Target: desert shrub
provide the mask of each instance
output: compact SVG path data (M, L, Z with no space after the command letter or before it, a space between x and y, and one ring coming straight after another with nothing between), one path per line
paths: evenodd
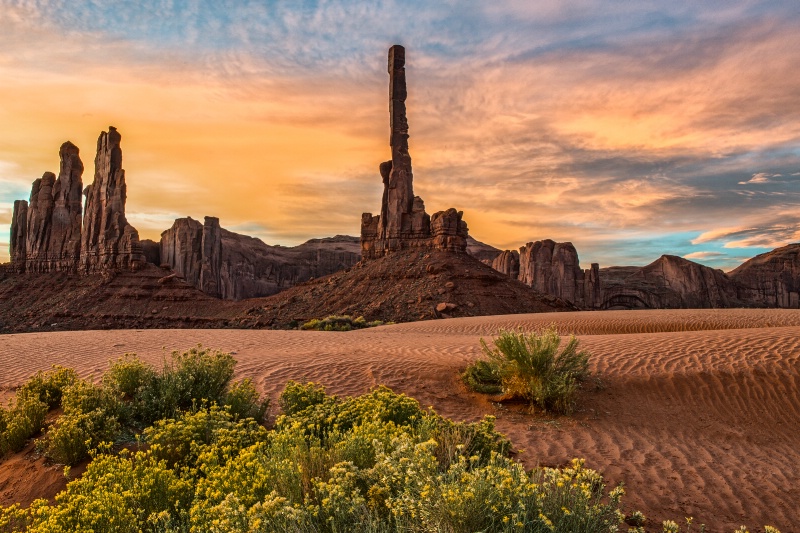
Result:
M142 361L134 354L124 354L121 358L111 363L109 368L104 374L102 380L103 384L113 390L117 391L126 399L131 400L138 396L142 389L153 381L158 376L153 367Z
M18 523L23 521L28 524L28 529L43 533L69 531L126 532L186 531L186 510L190 506L193 495L192 487L188 481L182 479L162 462L143 452L132 454L123 451L120 455L99 454L89 465L83 476L69 483L66 489L57 496L55 505L48 505L45 500L37 500L28 511L18 512L14 517Z
M269 398L261 399L253 384L251 379L247 378L230 384L224 400L224 403L228 410L235 420L247 418L252 418L258 422L263 422L270 404Z
M302 330L333 331L350 331L354 329L360 329L388 324L388 323L378 320L367 322L365 318L361 316L354 318L348 315L332 315L322 319L313 319L305 323L300 326Z
M121 427L119 420L122 405L117 391L110 388L79 381L64 390L62 401L64 412L47 432L44 441L44 449L47 456L59 463L73 465L88 457L89 452L104 442L113 441L120 431Z
M181 411L191 409L201 402L223 404L227 388L233 375L235 361L232 355L215 350L204 349L199 346L182 353L172 352L170 361L165 361L162 373L150 375L135 398L135 419L143 425L147 425L157 420L173 417Z
M70 386L80 381L74 370L55 366L50 371L46 372L39 371L16 391L15 396L5 409L0 408L0 455L21 450L29 439L42 430L48 410L61 404L63 391Z
M80 380L73 369L60 366L54 365L51 370L46 372L40 371L17 390L16 397L27 396L32 396L47 404L50 409L60 406L63 391Z
M48 409L47 404L39 400L39 396L23 393L16 396L9 404L8 408L0 410L0 453L4 454L19 451L23 448L28 440L42 429Z
M283 412L287 415L293 415L300 412L313 405L319 404L325 401L326 397L324 387L313 382L300 383L293 381L289 381L285 387L279 398L279 404Z
M462 379L469 388L477 392L489 394L497 394L503 392L502 382L496 365L489 361L483 360L476 360L473 364L469 365L462 375Z
M150 451L158 460L162 460L172 467L179 466L188 467L196 464L201 453L217 452L216 448L226 450L228 455L267 439L267 430L261 426L252 418L236 420L228 411L216 405L193 412L183 413L175 419L166 419L158 421L144 431L144 438L151 446ZM215 464L221 464L225 457L215 455Z
M519 397L544 410L568 414L574 407L575 397L580 384L588 375L588 352L578 350L579 340L571 335L566 346L559 351L561 339L555 327L550 327L542 332L525 334L521 332L501 331L498 337L493 340L493 349L481 338L481 345L486 359L472 365L464 372L464 381L470 386L478 385L485 390L492 390L499 380L502 392L512 397Z

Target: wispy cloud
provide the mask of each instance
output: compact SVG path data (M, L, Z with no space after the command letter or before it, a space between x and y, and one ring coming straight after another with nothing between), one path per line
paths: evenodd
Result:
M128 208L142 235L157 239L160 225L176 214L218 216L225 227L262 226L264 240L294 245L312 236L357 232L361 211L377 211L381 190L377 165L388 157L386 48L395 41L408 46L409 116L416 189L431 212L452 206L464 209L473 234L492 244L511 248L542 237L573 241L586 261L647 263L663 252L691 255L693 234L699 244L757 246L791 241L796 218L774 219L769 213L797 213L800 155L800 13L784 2L635 2L416 1L290 2L149 0L130 7L118 3L0 0L0 98L16 105L5 110L0 133L0 159L16 165L0 172L25 188L45 170L57 169L56 148L68 138L83 148L87 182L91 180L92 149L99 130L113 124L121 129L129 187ZM715 260L735 262L735 248L722 248ZM0 204L12 201L3 184Z

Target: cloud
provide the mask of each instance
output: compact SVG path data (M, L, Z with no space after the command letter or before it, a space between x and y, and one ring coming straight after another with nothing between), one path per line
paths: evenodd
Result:
M0 37L0 99L13 102L0 126L0 160L13 162L14 192L0 195L0 205L27 196L31 181L45 170L57 170L56 148L68 138L84 149L85 183L91 182L93 147L99 130L113 123L122 133L128 184L128 213L142 235L156 238L175 216L219 216L224 227L260 227L266 243L296 244L314 236L358 232L361 211L378 211L381 191L378 163L389 158L386 91L386 48L395 41L408 45L408 107L416 189L431 212L453 206L463 210L472 232L491 244L513 247L542 237L573 241L586 259L603 263L645 261L660 249L681 255L693 253L688 234L723 243L786 243L796 219L774 220L769 212L792 213L800 199L795 180L777 178L800 174L800 37L796 10L781 4L758 5L747 2L659 3L477 1L457 2L176 2L152 0L128 8L117 3L41 1L34 3L0 0L5 19ZM656 244L642 252L647 238Z
M692 260L697 259L716 259L724 257L728 257L724 253L720 252L704 251L698 251L690 253L684 255L683 258Z
M766 173L763 172L754 174L750 179L746 181L742 181L738 182L739 185L756 184L770 183L772 177L779 176L781 174L775 175L770 175Z

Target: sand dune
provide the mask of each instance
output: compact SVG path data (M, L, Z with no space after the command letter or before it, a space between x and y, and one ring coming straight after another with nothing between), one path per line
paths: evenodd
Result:
M444 415L469 421L490 413L498 417L498 428L510 437L526 464L561 464L574 457L586 457L588 465L603 472L611 482L625 481L628 507L640 509L654 521L692 516L710 526L709 531L729 531L741 524L777 526L785 533L800 529L800 418L800 310L678 310L670 311L622 311L495 316L411 323L346 333L326 332L209 330L143 330L0 335L0 349L5 360L0 368L0 384L7 393L37 370L58 364L74 367L84 377L99 377L110 360L130 351L157 365L171 349L185 349L196 344L236 352L238 375L252 377L261 390L276 397L288 379L306 379L323 383L332 394L359 394L380 383L410 395ZM480 354L478 339L495 334L501 328L536 329L554 322L562 332L575 332L592 355L594 379L582 396L580 409L574 416L557 418L527 414L521 409L493 404L484 396L468 392L459 382L459 371Z

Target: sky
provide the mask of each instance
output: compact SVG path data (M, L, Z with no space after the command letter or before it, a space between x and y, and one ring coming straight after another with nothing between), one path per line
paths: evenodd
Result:
M646 265L664 254L676 255L729 271L751 256L800 240L800 29L800 1L557 1L553 0L239 1L146 0L141 2L86 0L0 0L0 262L8 260L9 227L14 199L28 199L32 182L46 171L58 172L58 148L68 139L81 148L85 186L93 180L96 137L111 124L120 130L128 191L127 218L143 238L158 239L177 217L217 216L225 228L287 246L334 234L359 235L361 212L379 213L382 188L378 165L389 158L387 50L393 43L406 46L407 102L415 193L423 198L429 214L452 207L463 210L472 237L502 249L515 249L534 240L572 241L584 266Z

